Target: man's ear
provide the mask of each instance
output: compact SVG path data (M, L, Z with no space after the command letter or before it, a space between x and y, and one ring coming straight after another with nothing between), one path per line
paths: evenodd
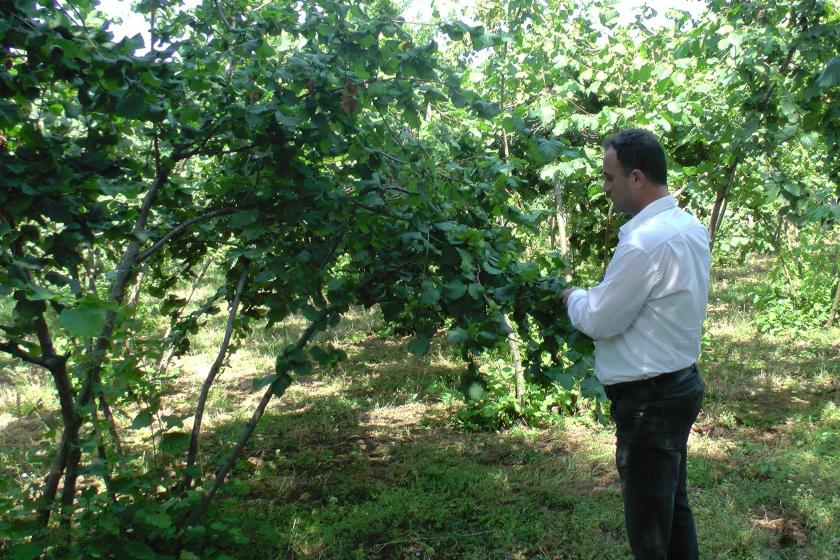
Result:
M642 171L638 169L633 169L630 174L630 178L634 187L639 188L643 187L646 181L646 177Z

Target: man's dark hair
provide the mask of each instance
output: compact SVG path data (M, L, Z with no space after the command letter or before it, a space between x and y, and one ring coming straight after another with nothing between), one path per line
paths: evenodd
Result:
M667 172L665 154L663 149L654 135L645 129L629 129L613 135L606 139L603 145L605 150L614 149L616 153L617 159L626 174L635 169L639 169L654 182L664 186L667 180Z

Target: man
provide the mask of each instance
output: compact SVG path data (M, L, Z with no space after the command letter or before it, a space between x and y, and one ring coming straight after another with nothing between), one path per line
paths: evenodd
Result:
M655 137L647 130L635 129L618 133L606 140L603 162L604 189L618 211L633 216L619 231L619 242L602 283L588 290L573 287L564 291L563 298L573 325L596 340L596 375L605 386L617 432L616 462L621 484L628 541L637 560L698 559L698 548L692 513L688 503L686 483L686 444L691 427L699 413L704 387L696 367L709 286L710 260L708 232L696 219L679 208L667 191L665 154Z

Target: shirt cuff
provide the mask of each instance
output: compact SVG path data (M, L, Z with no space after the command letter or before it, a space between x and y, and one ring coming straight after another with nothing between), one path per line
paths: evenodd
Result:
M567 307L571 307L572 302L573 298L577 297L579 295L585 297L587 292L586 290L581 288L576 289L570 293L567 302Z
M577 308L576 301L581 298L586 298L586 290L579 288L571 292L566 302L566 312L573 326L579 329L579 324L580 324L578 315L580 314Z

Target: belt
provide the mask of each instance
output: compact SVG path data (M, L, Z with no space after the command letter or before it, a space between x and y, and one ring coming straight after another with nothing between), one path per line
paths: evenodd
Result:
M680 383L698 372L696 364L693 364L685 368L671 372L659 374L653 377L644 379L605 385L605 391L608 397L612 400L619 394L644 388L665 388L671 385L675 385Z

